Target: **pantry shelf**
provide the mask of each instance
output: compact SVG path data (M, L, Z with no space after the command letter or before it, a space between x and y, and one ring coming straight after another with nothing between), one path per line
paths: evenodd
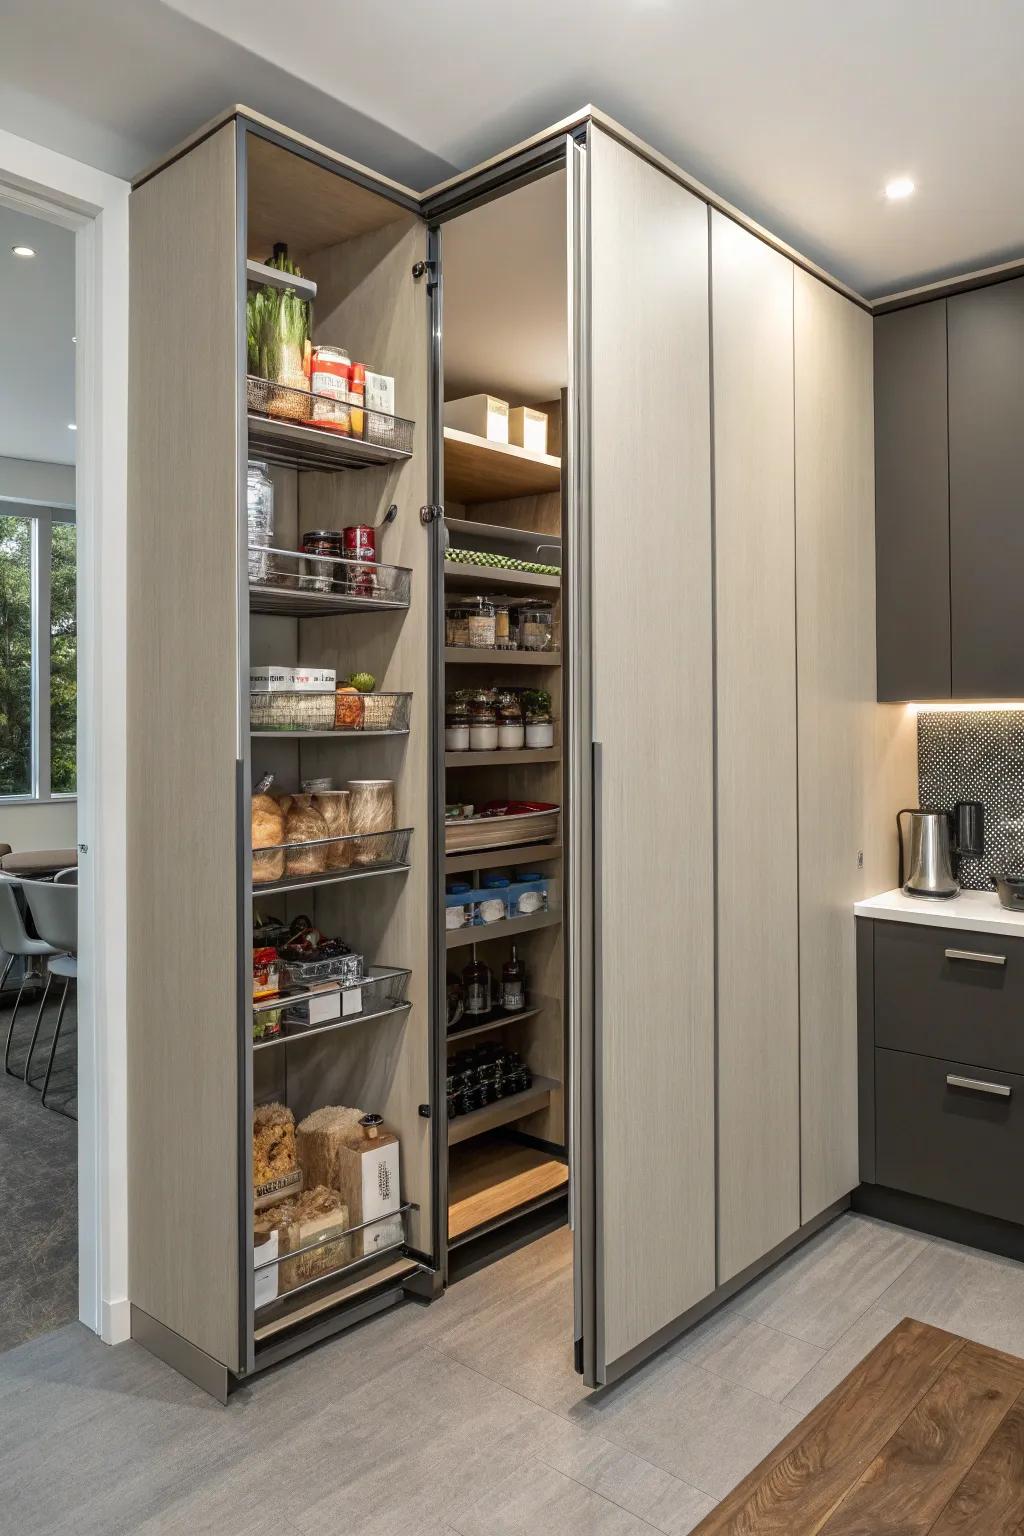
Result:
M501 593L522 590L551 591L561 589L561 576L530 573L513 569L489 567L445 560L444 571L446 584L449 589L480 591L484 590Z
M249 733L253 739L337 739L356 740L409 735L409 729L388 730L340 729L326 730L304 730L300 729L282 730L253 730Z
M560 859L562 852L561 844L556 842L482 851L477 853L463 853L445 854L445 873L458 873L492 868L519 867Z
M519 547L518 558L531 560L536 563L560 564L562 539L559 534L549 534L530 529L486 522L473 519L446 516L445 524L449 546L461 547L463 543L491 545L498 544ZM540 551L548 551L558 557L550 560L540 558Z
M250 587L250 610L254 613L296 618L325 617L354 613L364 613L408 609L408 599L398 600L382 597L366 597L345 593L305 592L286 587L255 585Z
M340 1284L328 1278L319 1292L296 1296L297 1305L284 1308L290 1294L262 1310L261 1319L254 1332L258 1363L263 1366L286 1356L287 1346L273 1344L275 1338L347 1303L351 1303L385 1285L393 1285L415 1275L429 1273L428 1268L417 1260L401 1255L396 1259L392 1249L383 1254L364 1259L360 1272L349 1276Z
M530 1088L448 1121L448 1145L452 1146L547 1107L553 1093L562 1086L557 1080L535 1075Z
M411 587L410 568L249 543L248 547L250 612L298 618L409 609Z
M301 299L312 301L317 298L317 284L312 280L293 273L289 273L255 260L247 259L247 282L257 285L271 287L281 291L291 290Z
M449 1030L446 1037L446 1043L450 1045L475 1035L496 1029L538 1015L542 1010L544 1003L538 1004L513 1013L497 1014L486 1020L476 1021L464 1027Z
M380 876L408 872L411 866L408 862L390 862L364 868L329 871L313 875L289 877L266 883L253 883L252 894L254 898L264 895L302 890Z
M507 651L477 647L445 647L444 659L447 664L470 664L478 666L520 666L550 668L561 668L561 653L552 651Z
M412 1005L407 1001L386 1008L335 1020L325 1024L289 1033L282 1033L272 1038L255 1041L252 1048L256 1051L297 1044L306 1040L362 1024L408 1013Z
M444 430L444 492L446 499L463 503L487 502L557 491L560 483L561 460L551 455L536 453L514 445L494 442L447 426Z
M445 766L453 768L458 767L484 767L492 765L524 765L559 762L562 754L558 748L539 749L460 751L450 751L445 753Z
M248 441L250 455L282 467L312 471L358 469L387 466L397 462L404 462L412 457L411 449L392 447L380 442L343 435L308 424L259 415L251 411L248 415ZM407 428L411 443L412 423L403 423ZM388 421L399 425L400 419L388 417Z
M490 924L472 925L459 929L446 931L446 950L503 938L514 939L521 934L545 928L557 926L561 923L561 912L549 911L516 918L504 919Z
M564 1196L568 1181L568 1168L565 1162L535 1148L519 1143L506 1134L472 1144L463 1144L450 1159L448 1229L450 1246L466 1242L528 1211Z

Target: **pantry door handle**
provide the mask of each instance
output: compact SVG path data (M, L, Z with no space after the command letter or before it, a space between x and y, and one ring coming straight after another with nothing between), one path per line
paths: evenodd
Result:
M1007 1085L970 1078L954 1074L947 1074L946 1079L947 1086L979 1092L990 1096L1008 1099L1012 1096L1012 1088Z
M1005 966L1007 962L1005 955L964 950L951 948L947 948L944 955L948 960L973 962L1000 967Z

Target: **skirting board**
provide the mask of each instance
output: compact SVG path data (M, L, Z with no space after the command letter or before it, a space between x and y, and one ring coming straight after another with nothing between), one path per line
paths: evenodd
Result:
M151 1353L213 1397L223 1405L227 1403L230 1384L228 1368L133 1304L131 1308L131 1337Z
M965 1209L878 1185L864 1183L854 1193L852 1199L853 1209L861 1213L937 1237L1024 1262L1024 1227L1008 1221L971 1212Z
M609 1364L601 1388L619 1381L681 1335L695 1326L749 1284L757 1279L850 1208L852 1198L848 1195L827 1208L760 1259L724 1284L645 1342Z
M109 1345L117 1345L128 1341L132 1337L131 1318L131 1304L126 1296L115 1301L104 1301L102 1309L101 1330L101 1339Z

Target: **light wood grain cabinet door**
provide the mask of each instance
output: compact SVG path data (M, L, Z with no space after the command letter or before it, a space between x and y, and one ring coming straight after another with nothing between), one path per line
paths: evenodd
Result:
M795 272L794 341L799 808L802 1220L806 1223L852 1190L858 1182L856 993L854 902L861 896L882 807L871 798L878 711L875 705L874 475L873 436L872 323L869 315L799 268Z
M595 937L596 1358L598 1380L611 1379L642 1353L656 1335L712 1290L715 1282L713 816L708 209L679 185L600 130L592 132L590 149L589 304L590 398L589 429L593 733L601 762L594 807L600 909Z
M793 263L728 218L712 210L712 324L714 409L717 762L718 1078L718 1283L726 1282L796 1231L800 1224L799 1031L793 383Z

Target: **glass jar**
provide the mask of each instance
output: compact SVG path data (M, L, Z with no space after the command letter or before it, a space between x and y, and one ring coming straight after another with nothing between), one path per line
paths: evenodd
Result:
M551 710L551 694L545 689L528 689L523 692L522 699L525 722L525 740L527 749L540 749L554 747L554 734Z
M470 741L470 709L469 702L464 691L460 690L449 696L446 706L445 725L445 750L450 751L461 751L468 750Z
M325 563L326 559L343 558L342 533L338 530L314 530L302 534L302 553L310 558L302 561L301 587L305 590L329 593L332 589L335 568Z
M497 694L497 747L503 750L517 750L523 748L525 741L525 732L521 702L517 691L509 689L500 689Z
M495 595L491 600L494 609L495 621L495 648L499 650L508 650L516 648L512 634L511 613L511 603L508 597Z
M497 749L498 741L497 709L496 690L484 688L471 693L469 703L469 749L475 751L491 751Z
M518 634L519 648L529 651L551 651L555 649L554 607L550 602L542 600L530 600L520 604L518 611Z
M494 602L488 597L481 596L467 599L464 604L467 611L468 638L466 643L471 648L494 649L496 645L496 620Z
M446 607L445 622L446 626L445 643L447 647L467 647L469 643L469 621L472 609L466 600L459 599L450 603Z
M270 560L265 550L273 544L274 488L266 462L249 460L247 471L248 570L250 582L266 582Z

